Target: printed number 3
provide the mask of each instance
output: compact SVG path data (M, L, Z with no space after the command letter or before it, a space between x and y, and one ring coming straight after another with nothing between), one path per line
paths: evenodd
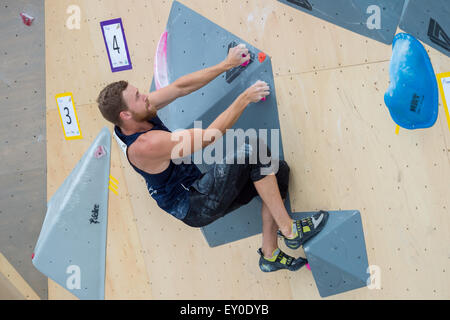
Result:
M70 113L69 108L65 107L64 110L67 111L66 118L67 116L68 120L67 124L70 125L72 122L70 115Z

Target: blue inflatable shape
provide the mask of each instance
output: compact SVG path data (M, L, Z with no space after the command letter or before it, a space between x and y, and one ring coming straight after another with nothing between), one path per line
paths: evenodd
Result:
M438 113L438 89L434 71L431 62L425 49L420 42L410 35L405 33L400 33L395 36L393 43L393 50L390 65L390 85L384 97L384 101L390 112L392 119L400 126L407 129L412 129L427 128L433 126L437 119Z

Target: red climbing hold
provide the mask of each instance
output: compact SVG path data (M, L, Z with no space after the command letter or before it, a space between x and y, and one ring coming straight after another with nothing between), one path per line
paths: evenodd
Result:
M33 253L31 258L34 259L35 254Z
M27 25L27 26L31 26L32 23L34 19L35 18L25 13L20 13L21 18L22 16L23 23Z
M266 58L266 54L264 52L260 52L258 55L258 59L260 63L264 62Z

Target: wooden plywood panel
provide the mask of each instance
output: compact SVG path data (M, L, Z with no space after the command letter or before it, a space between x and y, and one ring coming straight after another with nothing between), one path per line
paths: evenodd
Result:
M202 0L181 0L180 2L201 14L220 26L260 48L271 56L276 76L301 73L385 61L389 61L391 56L391 46L377 42L297 10L278 2L269 0L253 1L210 1L206 3ZM432 54L440 52L426 45L427 50ZM435 59L444 60L448 57L444 55L437 55ZM165 11L162 16L166 18ZM403 31L397 28L397 32ZM434 65L437 60L433 60Z
M24 300L24 298L20 292L15 288L3 274L0 274L0 300Z
M0 255L0 300L39 300L39 297L36 293L9 262L1 252Z
M390 46L382 44L307 14L276 1L269 0L251 1L241 1L237 0L223 1L183 0L182 3L206 17L215 23L264 51L271 56L275 75L293 74L315 70L335 68L341 66L353 65L390 59Z
M403 131L397 136L388 111L383 102L383 94L388 85L387 62L276 78L282 132L286 145L286 160L292 165L291 194L293 211L306 211L320 209L360 209L363 220L369 263L380 266L382 273L382 290L370 290L364 289L338 296L338 298L354 297L365 298L448 298L450 280L446 275L450 266L449 251L445 244L449 242L449 208L450 190L447 183L450 172L448 144L450 137L445 117L442 111L435 126L427 130ZM296 298L304 298L306 294L301 284L294 289Z
M46 25L47 47L46 55L47 63L47 109L56 109L55 94L69 91L74 93L75 103L81 105L89 103L94 103L101 89L111 82L126 79L139 87L147 90L151 82L153 71L153 57L159 37L164 30L170 8L170 1L134 1L130 2L116 1L92 1L80 0L76 1L66 0L58 1L46 1ZM112 74L99 22L121 17L123 22L133 68L132 70ZM71 15L65 12L72 4L79 7L81 20L80 29L68 29L66 23ZM88 78L90 85L85 85Z

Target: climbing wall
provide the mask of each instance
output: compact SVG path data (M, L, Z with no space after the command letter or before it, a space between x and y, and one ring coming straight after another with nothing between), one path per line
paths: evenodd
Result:
M447 184L450 173L450 134L442 110L434 127L426 130L395 132L395 126L383 101L383 95L388 86L388 73L391 47L273 0L225 1L184 0L179 2L271 56L285 160L291 167L290 196L292 211L339 210L360 210L369 264L379 271L380 285L372 289L362 288L330 297L327 299L377 299L450 298L450 252L447 245L450 241L450 191ZM114 142L111 157L111 173L119 182L118 195L110 193L106 271L106 298L203 299L320 299L312 272L305 268L295 273L284 271L268 274L259 271L257 250L261 244L261 234L214 248L209 247L200 230L189 228L162 211L150 197L143 180L130 166ZM48 163L47 190L49 198L65 179L105 123L94 103L101 89L110 82L125 79L143 91L148 89L153 77L153 58L158 41L166 25L172 1L134 1L132 6L120 1L81 1L47 0L46 5L47 109ZM133 66L132 70L112 74L101 33L100 21L122 17ZM65 141L54 96L64 92L73 92L84 138L78 141ZM450 71L449 58L426 45L436 72ZM70 5L78 5L81 15L80 29L69 29L64 25L71 14L66 12ZM50 281L49 298L73 298L62 288ZM303 255L301 250L293 252L280 243L288 254Z
M0 73L0 151L1 166L0 171L0 250L19 273L41 298L47 298L47 279L32 266L31 257L46 211L46 139L45 106L45 30L44 1L4 0L0 4L0 54L1 58ZM35 18L30 27L25 25L20 16L22 11Z

